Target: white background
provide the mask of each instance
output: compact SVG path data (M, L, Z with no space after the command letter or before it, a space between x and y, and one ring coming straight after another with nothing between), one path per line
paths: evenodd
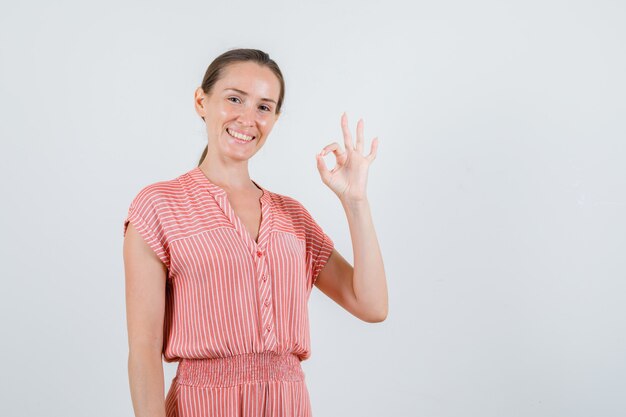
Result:
M206 141L204 125L193 109L193 94L212 58L233 47L264 49L280 66L287 80L284 113L261 151L250 161L250 176L267 189L297 198L309 209L346 258L352 261L352 247L345 214L334 194L320 181L314 158L324 145L341 140L340 114L347 111L353 133L359 117L365 118L366 151L375 135L380 138L378 156L369 171L368 193L388 277L390 310L386 322L369 324L356 319L315 288L310 300L312 357L303 363L315 417L354 416L505 417L526 416L626 416L626 119L626 7L623 1L352 1L336 2L109 2L4 2L0 8L0 113L2 208L2 313L0 416L133 416L127 373L127 344L121 226L132 198L145 184L173 178L195 166ZM166 364L166 390L175 372L175 364Z

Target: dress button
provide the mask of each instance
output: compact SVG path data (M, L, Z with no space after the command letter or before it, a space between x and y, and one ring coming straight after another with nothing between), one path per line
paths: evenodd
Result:
M259 250L258 252L257 250L257 256L261 257L263 254L263 252Z
M262 276L262 280L265 281L267 280L267 274L265 274Z
M271 326L269 324L267 327L266 325L266 330L269 332L271 330Z
M264 306L269 306L270 302L267 298L264 303L266 305Z

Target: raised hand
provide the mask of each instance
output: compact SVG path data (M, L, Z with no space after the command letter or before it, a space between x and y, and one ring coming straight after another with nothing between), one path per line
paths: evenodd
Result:
M317 167L323 182L344 202L355 202L367 199L366 191L368 168L375 158L378 145L378 138L376 137L372 140L370 153L364 157L363 152L364 145L363 120L359 119L356 130L356 145L352 144L352 137L348 125L347 115L342 113L341 123L344 139L345 150L341 149L338 143L334 142L324 147L322 151L316 155ZM323 158L329 151L334 153L337 165L329 171Z

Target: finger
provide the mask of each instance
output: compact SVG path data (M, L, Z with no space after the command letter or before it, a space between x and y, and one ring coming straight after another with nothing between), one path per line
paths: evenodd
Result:
M364 138L363 139L364 123L362 118L358 121L356 130L357 132L356 145L355 150L356 148L357 153L362 154L363 150L363 146Z
M342 113L341 123L344 139L344 143L346 151L348 151L353 150L352 139L349 129L348 125L348 121L346 112Z
M332 152L335 156L338 165L343 165L343 164L347 157L346 153L337 142L334 142L329 145L325 146L321 153L322 157L327 156L328 152Z
M334 151L333 152L336 150L343 151L338 143L339 142L334 142L330 144L323 147L322 151L325 155L326 154L330 151Z
M366 156L366 159L370 162L371 162L376 158L379 140L378 141L378 137L375 137L372 141L371 145L371 149L370 153Z

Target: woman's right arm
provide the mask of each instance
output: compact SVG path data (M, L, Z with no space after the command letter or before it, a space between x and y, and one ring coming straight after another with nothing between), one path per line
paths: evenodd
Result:
M128 368L131 395L135 417L165 417L164 377L162 360L163 330L167 268L139 234L131 221L125 234L123 251L125 274L126 308L129 347Z

